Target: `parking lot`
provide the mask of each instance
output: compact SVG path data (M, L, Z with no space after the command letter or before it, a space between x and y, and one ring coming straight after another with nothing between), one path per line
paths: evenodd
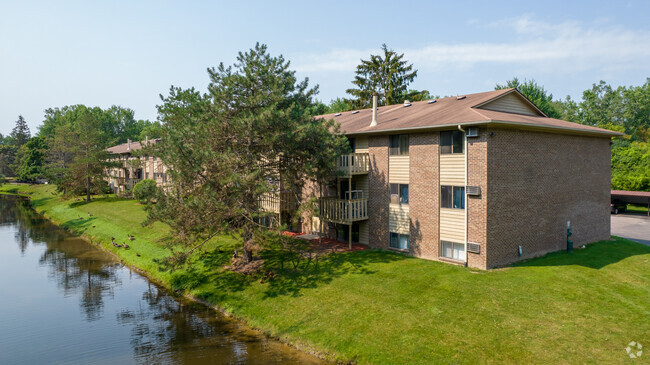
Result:
M648 245L650 245L650 217L644 214L625 213L625 214L611 215L611 234L617 236L629 239Z

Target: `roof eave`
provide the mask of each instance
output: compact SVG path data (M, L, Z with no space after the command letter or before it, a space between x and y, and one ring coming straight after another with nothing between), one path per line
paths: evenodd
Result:
M587 130L574 128L554 126L539 124L527 124L497 120L482 120L484 121L463 122L440 125L433 125L418 127L413 127L397 128L381 130L352 132L348 133L344 131L341 133L347 136L358 135L373 135L390 134L408 132L423 132L431 130L438 130L452 128L456 126L475 126L484 125L513 127L521 129L527 129L542 130L552 132L561 132L565 133L606 137L613 137L625 135L623 133L605 130Z

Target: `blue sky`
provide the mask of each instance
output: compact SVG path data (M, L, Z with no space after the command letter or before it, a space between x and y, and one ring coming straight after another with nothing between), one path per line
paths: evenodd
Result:
M105 107L119 105L134 109L138 119L155 119L160 94L166 94L171 85L205 90L208 78L205 68L234 62L237 52L251 48L257 41L268 44L270 53L284 55L301 77L309 77L311 84L320 84L320 99L325 102L345 94L360 59L379 53L382 42L401 53L420 71L411 88L430 90L434 95L451 95L487 91L513 77L535 79L557 98L581 96L581 92L602 79L613 85L641 85L650 74L650 1L466 1L462 2L408 1L304 1L247 1L225 2L177 1L0 1L0 133L8 134L20 113L26 118L33 133L42 120L44 108L76 104Z

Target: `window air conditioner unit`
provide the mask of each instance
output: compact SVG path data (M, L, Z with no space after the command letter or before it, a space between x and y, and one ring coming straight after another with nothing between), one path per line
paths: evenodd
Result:
M468 127L467 129L466 136L469 137L478 137L478 127Z
M474 253L479 254L480 252L480 244L476 243L468 242L467 245L467 251L471 253Z
M480 186L467 186L466 188L467 194L473 196L477 196L481 195L481 191Z

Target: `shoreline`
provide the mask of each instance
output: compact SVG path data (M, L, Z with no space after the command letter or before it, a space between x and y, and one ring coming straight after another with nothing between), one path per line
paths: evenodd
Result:
M164 289L173 297L192 302L209 308L229 319L240 323L244 325L249 329L259 333L270 339L274 340L306 354L313 356L327 363L346 364L356 364L352 361L332 361L332 355L325 352L319 351L310 346L290 341L288 338L276 336L263 328L251 325L247 318L229 313L223 308L191 294L185 290L180 294L172 289L170 285L152 276L148 271L127 262L118 254L106 248L102 242L85 233L80 234L63 226L60 221L47 214L42 213L36 210L32 203L30 195L23 192L12 193L4 192L0 192L1 195L9 195L28 200L30 205L30 209L53 225L74 237L80 239L110 255L122 265L134 271L154 284Z

